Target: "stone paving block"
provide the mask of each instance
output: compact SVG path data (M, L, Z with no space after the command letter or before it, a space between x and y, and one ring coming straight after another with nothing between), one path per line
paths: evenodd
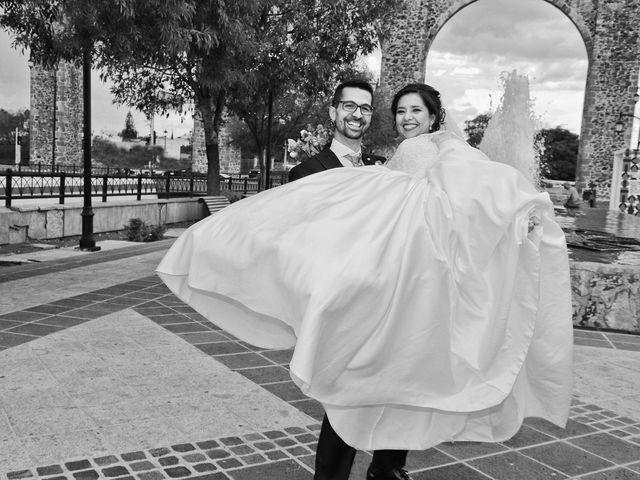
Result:
M259 454L255 453L256 454L245 455L240 457L241 461L248 465L253 465L261 463L265 463L266 459L265 457Z
M63 473L63 469L60 465L54 464L55 465L51 465L40 467L39 466L36 470L37 474L41 476L48 476L52 475L61 474Z
M196 445L200 448L204 450L208 449L212 449L217 447L220 445L217 441L213 440L208 440L206 441L196 442Z
M228 459L224 459L217 461L217 463L221 469L231 469L236 468L242 466L241 462L235 458L226 458Z
M624 464L637 461L640 461L640 446L634 445L611 435L605 433L595 434L569 440L571 443L580 447L590 452L603 457L618 464Z
M220 459L225 458L230 456L231 454L225 450L220 448L215 448L217 449L208 450L205 452L208 457L212 459Z
M311 480L313 477L312 473L298 463L292 460L288 460L279 462L262 465L247 467L233 471L228 473L233 480L299 480Z
M114 467L110 467L102 469L102 474L107 477L111 478L113 477L117 477L125 475L129 473L129 471L126 467L122 466L112 466Z
M237 353L239 354L219 355L214 357L217 361L232 369L235 369L260 366L273 365L271 361L258 354L252 353ZM1 332L0 335L0 344L2 344L1 339Z
M70 471L85 470L91 468L91 463L87 460L77 460L79 461L74 461L65 463L65 467Z
M510 480L514 479L523 480L538 480L548 478L552 478L557 480L569 478L567 476L560 473L527 457L516 452L508 452L478 459L468 462L473 467L481 471L490 477L499 480Z
M545 443L551 441L555 441L555 438L545 434L539 431L525 425L523 425L513 438L501 443L509 448L513 448L515 449L538 444Z
M73 472L73 475L74 479L79 480L96 480L100 478L100 474L95 470L87 470L83 471Z
M596 473L582 477L580 476L581 480L640 480L640 473L635 472L631 470L624 468L616 468L609 470L605 471Z
M307 398L301 391L297 385L292 381L286 381L288 382L274 383L261 386L283 400L288 402L298 400L303 400Z
M144 472L140 473L137 475L140 480L160 480L166 478L168 478L163 474L165 473L155 470L154 471Z
M109 456L98 457L93 459L94 463L99 466L105 466L119 462L119 460L116 456L112 455L107 455Z
M178 457L174 456L163 456L158 459L159 464L164 467L176 465L180 462L179 461Z
M138 460L142 460L146 459L146 455L144 451L134 451L136 452L131 452L123 453L120 455L122 459L128 462Z
M456 442L452 443L446 442L437 446L438 450L442 451L448 455L460 460L464 460L478 457L497 453L506 449L503 445L496 443L466 442Z
M255 451L254 449L247 445L237 445L239 446L234 446L229 448L230 451L236 455L246 455Z
M457 464L449 465L423 471L411 473L412 480L463 480L492 480L491 478L464 464L458 463ZM517 480L515 479L508 479L511 480Z
M275 363L283 365L288 365L293 355L293 350L267 350L260 353L271 360Z
M604 469L614 467L614 464L600 457L563 442L555 442L549 444L523 449L519 452L557 470L569 476L574 476L587 474Z
M429 448L431 449L416 451L410 451L407 457L406 469L410 471L419 470L427 468L431 468L443 465L457 462L457 460L451 456L446 454L435 448ZM369 454L367 463L367 467L371 460L371 456Z
M166 468L164 469L165 473L171 478L181 478L189 476L192 472L187 468L183 466L176 466L178 467L174 467Z
M560 439L583 435L594 432L594 428L588 425L571 420L568 420L565 430L559 427L546 420L538 418L526 418L524 424L544 433Z
M25 323L18 326L13 327L9 329L5 330L5 332L10 333L16 333L36 336L39 337L45 336L65 328L66 327L60 326L53 326L35 323Z
M209 355L217 355L236 354L250 351L244 347L236 342L226 341L221 342L211 343L202 343L195 346L203 352Z
M150 470L156 468L156 465L147 460L143 460L145 461L141 461L130 463L129 466L134 472L138 472Z
M18 471L9 472L6 477L10 480L14 480L26 478L30 478L34 476L32 472L29 470L22 470Z
M195 446L191 444L178 444L176 445L172 445L172 449L177 452L183 453L188 452L195 450Z
M273 451L268 451L264 452L264 455L269 459L273 461L285 458L288 456L281 450L271 450Z

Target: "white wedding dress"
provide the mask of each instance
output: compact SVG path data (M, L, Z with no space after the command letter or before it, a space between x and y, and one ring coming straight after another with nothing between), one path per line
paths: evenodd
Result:
M158 273L171 290L212 322L246 342L266 348L295 348L290 365L291 376L305 394L322 402L334 429L348 444L360 449L425 449L444 441L503 441L516 434L526 416L542 417L563 427L568 417L572 383L572 316L568 262L564 234L554 220L553 206L546 193L537 192L514 168L490 160L450 132L423 135L403 142L387 166L331 169L245 199L192 226L174 244L158 267Z

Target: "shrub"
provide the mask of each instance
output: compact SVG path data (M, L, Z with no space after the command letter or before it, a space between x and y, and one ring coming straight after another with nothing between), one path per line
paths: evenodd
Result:
M165 226L159 225L147 225L144 221L139 218L133 218L129 220L129 224L124 226L126 236L129 241L142 242L146 242L155 241L163 238L163 235L166 230Z
M233 203L243 198L242 193L238 192L228 191L224 191L220 194L224 196L229 200L229 203Z

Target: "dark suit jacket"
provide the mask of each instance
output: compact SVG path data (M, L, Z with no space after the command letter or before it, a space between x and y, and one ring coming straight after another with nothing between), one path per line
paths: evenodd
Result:
M328 146L316 155L302 162L290 170L288 177L290 182L311 174L320 172L326 170L343 166L335 154L331 151ZM385 157L364 153L363 152L362 158L364 165L373 165L377 162L385 163Z

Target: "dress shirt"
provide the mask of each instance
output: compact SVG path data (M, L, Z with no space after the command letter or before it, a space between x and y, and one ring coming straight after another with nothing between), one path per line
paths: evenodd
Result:
M354 165L351 161L347 156L356 153L361 153L361 150L355 151L333 138L330 149L337 157L344 167L353 167Z

